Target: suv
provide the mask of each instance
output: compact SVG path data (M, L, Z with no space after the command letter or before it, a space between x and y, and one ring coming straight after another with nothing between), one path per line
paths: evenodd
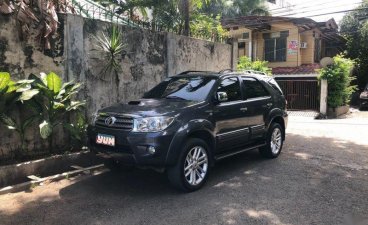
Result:
M273 78L255 71L233 72L197 72L189 71L168 78L143 95L142 99L125 103L121 103L99 110L94 116L93 123L88 130L89 147L94 152L99 153L110 158L105 164L110 168L116 167L120 164L166 170L170 182L176 187L186 191L193 191L199 189L206 182L210 170L216 161L250 150L258 148L262 156L269 158L276 158L280 154L285 138L285 130L287 123L286 101L280 88Z
M366 107L368 107L368 84L367 84L364 89L362 93L360 95L360 109L362 109Z

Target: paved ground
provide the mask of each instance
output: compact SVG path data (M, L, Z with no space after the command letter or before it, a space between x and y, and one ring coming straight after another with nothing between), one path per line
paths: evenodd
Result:
M231 159L224 160L216 166L207 184L202 190L189 194L182 194L170 188L165 176L149 171L137 171L130 173L116 174L109 172L94 176L86 176L44 185L27 192L0 196L0 224L89 224L171 224L293 224L297 225L308 224L358 224L351 219L357 219L368 225L368 111L344 119L316 121L309 117L291 116L287 138L282 155L277 160L265 160L259 157L257 151L252 151Z

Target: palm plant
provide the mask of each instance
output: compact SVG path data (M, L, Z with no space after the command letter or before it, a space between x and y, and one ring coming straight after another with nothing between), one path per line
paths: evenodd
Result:
M32 73L28 78L34 80L32 87L40 92L41 94L35 97L35 100L33 106L36 110L41 111L43 121L39 125L40 130L40 134L43 139L48 139L49 145L50 150L52 150L53 144L53 132L57 126L64 125L64 121L68 119L67 115L68 116L70 112L79 110L85 105L85 101L73 101L73 97L78 93L81 85L80 83L76 83L72 81L63 84L61 78L55 73L52 72L47 75L42 72L40 78Z
M12 112L15 107L20 105L17 103L24 103L21 105L27 104L27 102L32 100L33 97L37 95L40 91L31 89L31 85L33 82L33 80L23 80L16 82L12 81L9 73L4 72L0 72L0 122L4 124L7 128L16 132L19 136L21 143L20 148L23 153L26 149L25 142L25 135L26 131L33 123L39 116L39 114L32 114L23 120L20 120L18 123L14 118L9 115L9 112Z
M124 51L125 45L123 42L122 32L117 25L114 24L109 30L107 34L102 32L101 36L96 36L97 43L97 47L105 54L106 63L101 73L105 75L108 74L114 74L117 92L118 97L119 99L119 88L120 84L119 73L121 71L120 62L121 58L122 60L122 55Z

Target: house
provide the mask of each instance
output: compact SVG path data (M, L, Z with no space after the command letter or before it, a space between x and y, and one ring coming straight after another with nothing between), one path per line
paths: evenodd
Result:
M238 58L242 56L247 56L253 60L264 60L269 62L272 72L282 89L288 102L289 109L302 110L318 110L320 105L319 88L317 78L318 74L317 70L321 68L320 61L326 57L332 57L343 51L345 44L345 39L338 34L338 26L333 18L325 22L317 22L308 18L279 17L265 16L245 16L243 17L222 20L222 26L228 30L233 40L234 48Z
M311 19L307 18L277 17L267 16L247 16L237 18L225 19L222 22L223 27L229 30L231 36L238 44L238 57L243 56L247 56L254 60L264 60L269 62L269 66L273 69L273 74L280 75L316 74L315 69L320 68L319 63L322 58L327 57L332 57L341 52L346 41L338 34L338 26L333 18L325 22L317 22Z

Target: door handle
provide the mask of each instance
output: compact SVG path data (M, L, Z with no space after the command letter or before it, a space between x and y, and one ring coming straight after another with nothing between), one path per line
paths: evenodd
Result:
M242 108L240 108L240 111L244 111L243 112L248 110L248 108L246 107Z

